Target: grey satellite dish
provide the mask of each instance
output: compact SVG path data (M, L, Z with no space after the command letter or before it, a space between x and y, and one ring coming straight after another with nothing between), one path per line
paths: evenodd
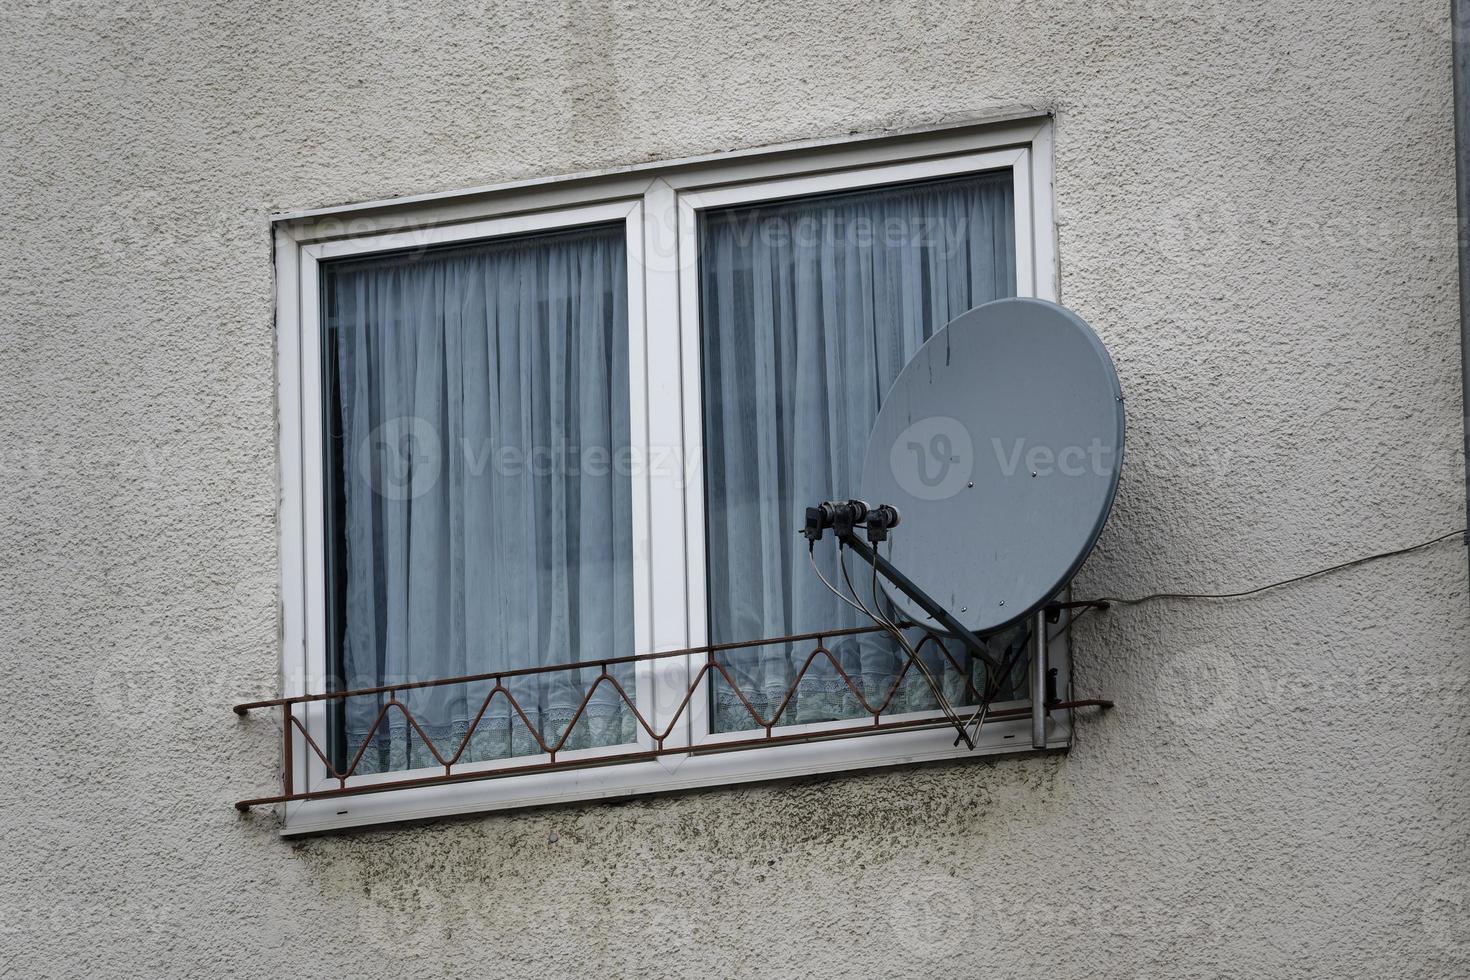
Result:
M868 444L862 480L862 499L895 505L902 519L889 540L889 560L973 633L994 632L1035 611L1064 589L1094 546L1110 510L1120 476L1124 439L1124 412L1121 390L1111 359L1096 334L1079 316L1058 305L1040 300L1016 298L987 303L956 318L924 344L899 375L882 404ZM884 578L884 589L903 615L921 625L935 622L913 598Z

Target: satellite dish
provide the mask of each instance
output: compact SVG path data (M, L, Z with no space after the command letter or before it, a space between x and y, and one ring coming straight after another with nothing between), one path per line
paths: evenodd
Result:
M895 505L902 519L889 540L888 559L973 633L994 632L1034 612L1064 589L1094 546L1110 510L1120 476L1124 439L1123 397L1112 361L1097 335L1080 317L1056 303L1015 297L988 303L957 317L925 343L900 373L884 400L868 443L862 481L862 499ZM901 613L915 623L933 625L935 621L908 595L883 578L884 589Z

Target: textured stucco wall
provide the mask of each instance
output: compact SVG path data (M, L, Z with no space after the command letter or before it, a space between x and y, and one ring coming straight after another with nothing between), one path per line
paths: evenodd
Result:
M836 134L933 123L1015 103L1054 109L1062 297L1104 332L1129 395L1130 459L1116 512L1077 592L1229 589L1421 539L1462 524L1448 22L1444 3L1101 0L528 3L385 0L156 4L140 0L8 0L0 14L0 283L0 643L6 750L0 754L0 946L14 976L637 976L1470 976L1470 747L1465 550L1453 543L1232 604L1158 604L1096 616L1077 638L1078 690L1118 698L1110 716L1084 719L1071 755L948 766L473 819L284 843L267 812L242 820L228 804L270 786L277 759L268 724L237 725L226 704L273 691L278 668L270 212Z

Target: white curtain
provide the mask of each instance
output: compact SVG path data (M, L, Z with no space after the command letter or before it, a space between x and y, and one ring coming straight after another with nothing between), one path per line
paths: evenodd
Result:
M328 458L334 492L328 505L337 543L331 563L337 598L334 619L343 689L628 655L633 652L626 267L623 230L610 227L329 266L323 285L329 344L329 413L337 422ZM555 743L598 672L590 668L505 681L547 743ZM423 689L400 695L445 757L455 750L492 685L486 683ZM537 744L501 696L477 726L465 762L537 752ZM434 759L394 708L358 765L360 773L432 765ZM633 718L614 690L604 683L566 747L619 744L634 738ZM339 758L350 761L387 696L347 699ZM632 698L631 671L613 671Z
M886 389L922 343L950 319L979 304L1015 294L1014 222L1010 175L1006 173L709 213L702 223L700 280L706 452L709 609L712 641L723 643L870 623L829 593L810 569L806 543L799 535L804 507L857 495L868 434ZM746 695L767 719L776 710L812 645L741 649L723 658ZM875 707L887 695L903 662L892 641L872 636L836 641L832 652ZM782 724L855 717L862 709L836 672L820 660L804 677ZM727 685L715 684L715 714L720 730L749 729L757 724ZM895 712L933 708L930 691L911 669L890 709ZM925 657L955 703L964 702L964 679L930 646ZM816 551L826 576L842 581L830 538ZM866 600L872 579L860 563L851 567ZM996 638L1000 648L1024 641L1024 629Z

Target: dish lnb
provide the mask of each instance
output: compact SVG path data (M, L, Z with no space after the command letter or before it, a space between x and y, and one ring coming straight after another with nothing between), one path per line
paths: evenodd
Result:
M811 543L821 539L825 529L832 529L841 537L844 531L850 531L855 528L863 528L870 543L887 540L887 531L899 525L901 517L897 509L890 504L881 504L871 508L865 501L855 499L843 501L826 501L815 507L807 507L803 534Z

